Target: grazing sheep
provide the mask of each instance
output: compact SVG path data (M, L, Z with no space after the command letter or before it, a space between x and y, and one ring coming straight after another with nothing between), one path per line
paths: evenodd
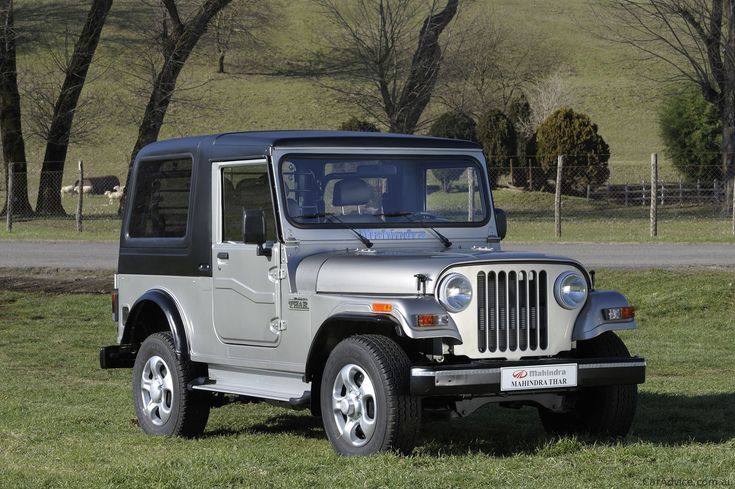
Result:
M93 186L89 185L85 185L81 187L84 194L91 194L93 189Z
M123 194L122 190L117 190L113 192L107 191L105 192L105 196L107 196L111 205L115 200L119 201L123 196Z
M69 185L67 186L63 186L61 189L61 194L70 194L75 193L75 189L73 185Z

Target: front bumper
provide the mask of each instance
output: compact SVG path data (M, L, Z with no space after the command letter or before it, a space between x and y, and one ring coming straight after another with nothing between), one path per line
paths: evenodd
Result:
M532 393L570 392L585 387L627 384L640 384L645 382L646 360L640 357L626 358L557 358L527 361L487 361L456 365L416 366L411 369L411 394L419 396L470 395L481 396L496 395L509 396ZM577 364L577 385L573 387L534 389L507 391L501 390L501 367L550 367L564 364Z

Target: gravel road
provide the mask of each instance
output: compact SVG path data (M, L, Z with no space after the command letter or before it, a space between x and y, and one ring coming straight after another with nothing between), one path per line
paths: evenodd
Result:
M735 268L735 244L612 244L590 243L517 243L508 242L503 245L504 250L523 250L575 258L590 268L660 268L713 266ZM70 268L92 270L112 270L116 268L118 246L116 242L60 241L22 241L0 240L0 267L25 268L29 267Z

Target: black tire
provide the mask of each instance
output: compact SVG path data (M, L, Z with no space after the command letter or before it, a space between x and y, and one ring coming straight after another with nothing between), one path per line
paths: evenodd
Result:
M543 426L548 433L559 435L588 434L597 437L624 437L629 431L635 414L638 396L637 385L615 385L599 387L584 388L578 393L574 407L571 411L564 413L556 413L540 406L539 413ZM608 331L592 339L578 342L577 355L581 358L608 357L630 358L629 352L622 340L614 332Z
M208 392L187 390L187 384L204 373L203 366L187 360L179 360L176 355L173 339L169 332L152 334L143 342L137 354L133 370L133 399L138 422L145 433L155 435L194 437L202 434L208 420L210 405L210 397ZM151 388L143 389L144 374ZM146 405L152 406L150 413L146 413Z
M345 339L336 346L327 360L322 377L320 398L323 423L328 438L338 455L359 456L380 452L396 450L402 453L409 453L413 450L420 425L421 413L419 398L410 395L410 372L411 364L405 352L392 339L378 335L359 335ZM356 389L350 389L344 381L345 375ZM345 401L333 401L333 393ZM345 408L342 412L338 406ZM343 428L355 427L349 430Z

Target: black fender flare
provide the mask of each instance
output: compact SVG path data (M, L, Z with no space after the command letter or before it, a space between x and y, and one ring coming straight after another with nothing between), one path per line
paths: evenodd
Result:
M141 314L152 305L158 308L163 315L173 338L176 354L180 359L189 359L189 347L183 319L175 300L168 292L160 289L153 289L148 291L136 300L132 307L126 322L121 344L135 344L142 341L141 335L147 331L138 329L141 324Z
M380 333L397 338L402 335L401 326L393 317L379 314L354 314L344 313L328 317L320 326L313 338L310 346L305 367L304 380L308 382L313 380L313 376L318 372L320 365L334 346L343 339L357 333Z

